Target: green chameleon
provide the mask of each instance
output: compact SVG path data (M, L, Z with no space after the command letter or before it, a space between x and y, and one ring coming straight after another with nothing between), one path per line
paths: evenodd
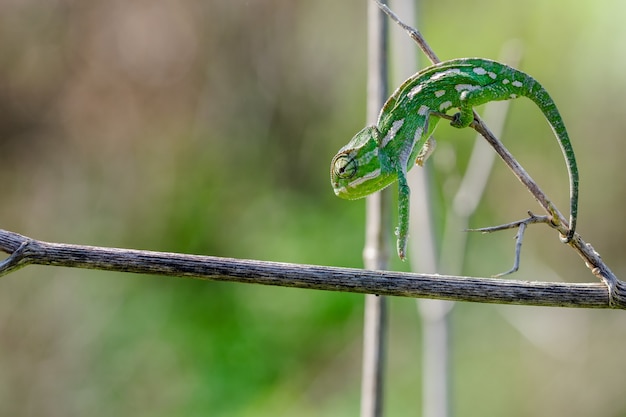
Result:
M564 124L556 106L546 90L533 77L504 64L482 58L463 58L441 62L422 70L405 81L384 104L376 125L366 127L356 134L348 144L339 150L331 162L331 183L337 196L347 199L359 199L384 188L397 180L399 196L399 225L396 231L398 256L405 259L409 222L409 189L406 174L416 163L420 165L427 159L434 147L434 142L429 139L441 117L450 109L456 108L460 111L452 116L451 125L458 128L468 127L474 119L473 107L492 101L513 99L522 96L528 97L540 108L555 134L565 157L569 173L570 191L570 216L568 233L560 238L566 243L573 238L576 226L578 195L578 171L574 153Z

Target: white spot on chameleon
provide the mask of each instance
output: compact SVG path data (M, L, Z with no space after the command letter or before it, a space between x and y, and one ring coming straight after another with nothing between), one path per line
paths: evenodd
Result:
M439 79L448 75L456 74L460 74L461 72L462 71L458 68L453 68L433 74L430 79L435 80Z
M439 109L441 111L443 111L451 107L452 106L452 102L451 101L447 101L440 104Z
M497 77L497 74L493 72L489 72L488 74L490 78L494 79L494 81Z
M435 95L435 97L439 98L446 94L446 91L444 90L439 90L434 93Z
M517 98L517 94L512 94L508 97L511 99L513 99Z
M473 72L479 75L483 75L487 73L487 72L484 68L480 67L475 67L471 70L473 70Z
M508 79L503 79L502 82L502 84L506 85L510 83L510 80Z
M420 84L410 90L407 94L408 98L411 99L421 91L422 87L422 85Z
M384 147L391 141L395 138L396 134L400 128L401 128L404 123L404 119L400 119L395 121L394 121L386 136L383 138L381 146Z
M416 142L420 140L423 134L423 126L422 128L421 126L417 128L414 135L414 141Z
M523 86L523 83L519 81L513 81L512 84L513 86L518 87L518 88Z
M421 116L425 116L429 113L430 109L427 105L421 105L418 110L417 114Z
M467 84L457 84L455 87L456 91L460 92L463 91L473 91L479 89L480 87L475 85Z

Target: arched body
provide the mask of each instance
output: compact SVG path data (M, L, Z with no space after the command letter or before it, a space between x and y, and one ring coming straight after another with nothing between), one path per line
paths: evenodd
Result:
M409 219L409 189L405 175L416 163L421 164L428 156L434 145L429 140L442 114L453 109L459 109L450 125L461 128L469 126L473 120L473 107L492 101L513 99L522 96L529 98L539 107L556 135L568 166L570 185L570 212L569 233L562 239L567 242L574 236L576 224L578 193L578 173L574 153L563 121L554 102L544 88L531 76L504 64L480 58L463 58L442 62L422 70L405 81L384 104L376 125L367 127L357 133L347 145L341 148L331 162L331 183L337 196L348 199L357 199L382 189L396 181L399 183L398 255L405 258Z

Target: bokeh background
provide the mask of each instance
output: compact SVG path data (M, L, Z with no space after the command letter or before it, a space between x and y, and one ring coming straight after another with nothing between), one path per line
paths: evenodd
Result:
M361 266L364 201L347 202L333 196L328 177L329 158L363 126L365 117L366 1L208 0L0 0L0 227L43 240L340 266ZM46 267L29 267L0 280L0 415L13 416L283 416L355 416L359 409L361 337L363 296L357 295ZM624 156L626 73L626 2L606 0L573 4L565 0L495 1L424 0L419 6L420 28L442 59L466 56L497 58L503 44L514 38L524 43L523 68L544 83L560 107L576 149L581 173L580 231L618 275L624 276ZM626 316L623 312L501 306L459 303L452 312L453 408L457 416L626 416L626 373L620 359L626 339ZM387 415L418 415L421 408L420 323L413 299L391 299L386 407ZM563 210L567 211L566 171L557 145L540 113L529 100L515 100L502 140ZM534 227L527 233L519 279L594 282L589 270L548 228ZM476 227L511 221L540 208L499 162L472 225ZM439 210L447 204L461 178L474 135L442 125L438 131L439 148L432 159ZM487 236L470 235L464 274L484 276L506 270L512 263L513 232ZM394 268L407 269L408 265L394 261Z

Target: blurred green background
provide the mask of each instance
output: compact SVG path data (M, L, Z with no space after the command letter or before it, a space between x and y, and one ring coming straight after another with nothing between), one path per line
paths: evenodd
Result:
M365 113L366 1L207 0L162 0L140 1L4 0L0 2L0 123L1 227L42 240L341 266L360 266L365 202L347 202L334 197L327 177L331 156L363 126ZM15 416L288 416L358 415L363 297L357 295L31 266L0 280L0 415ZM624 156L626 73L626 3L610 0L576 3L561 0L495 1L426 0L420 4L420 28L442 59L466 56L497 58L502 45L513 38L524 42L523 69L539 79L555 99L566 122L577 153L581 177L579 232L598 250L617 275L624 275ZM453 408L457 416L626 416L626 373L618 360L626 340L626 315L622 312L500 306L460 303L453 312ZM421 408L420 324L413 299L391 299L386 414L418 415ZM503 140L545 190L567 213L566 170L557 144L541 115L529 100L514 101ZM589 270L548 228L534 227L527 233L521 269L513 278L594 282ZM478 227L510 221L539 208L499 161L472 226ZM443 126L438 131L439 151L432 157L440 207L449 203L465 166L474 133ZM483 276L506 270L512 263L513 232L486 236L470 234L465 274Z

